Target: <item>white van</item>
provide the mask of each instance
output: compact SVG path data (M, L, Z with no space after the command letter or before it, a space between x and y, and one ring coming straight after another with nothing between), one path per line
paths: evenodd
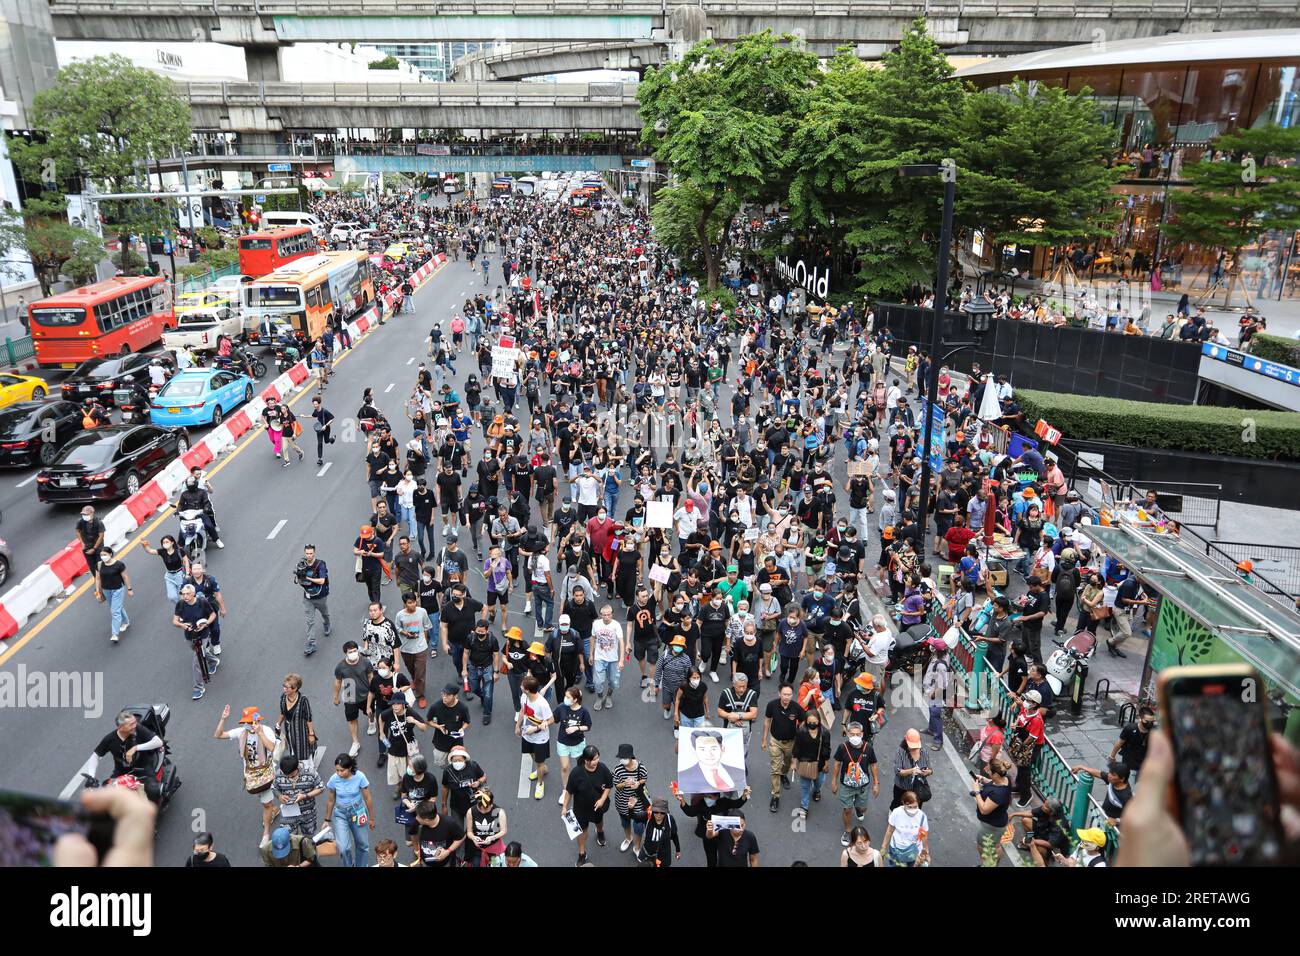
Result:
M298 211L264 211L261 217L261 229L288 226L309 226L316 238L324 238L326 230L325 224L316 216L310 213Z

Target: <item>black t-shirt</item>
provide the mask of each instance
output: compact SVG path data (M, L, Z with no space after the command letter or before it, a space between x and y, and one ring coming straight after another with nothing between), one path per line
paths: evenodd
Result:
M557 474L554 465L540 465L533 473L533 478L536 483L536 493L538 500L554 494Z
M833 761L840 765L840 783L849 786L860 787L868 785L871 781L871 767L878 762L873 747L868 738L864 738L863 744L859 747L854 747L846 740L840 744L833 756Z
M986 799L991 800L997 805L991 813L984 813L977 808L977 818L984 824L996 827L1005 827L1008 821L1008 808L1011 797L1011 785L1005 784L984 783L978 792Z
M1048 590L1045 588L1036 593L1031 591L1026 595L1027 599L1024 614L1029 615L1038 613L1051 614L1051 600ZM1045 618L1038 618L1030 621L1021 621L1022 630L1038 633L1041 632Z
M438 784L433 774L426 772L421 780L417 780L414 775L409 773L403 774L398 786L399 793L404 798L417 804L425 800L436 800L439 791Z
M443 787L448 791L447 795L451 811L457 818L463 818L470 806L475 787L474 782L485 776L480 765L471 760L463 770L458 771L449 764L445 767L441 782Z
M124 757L127 750L154 739L156 735L138 723L135 730L124 742L115 731L106 735L95 748L94 753L101 757L111 754L114 762L114 776L126 773L131 766ZM137 754L137 766L144 766L142 759L149 754Z
M124 563L116 559L110 562L101 562L98 567L101 588L106 591L119 589L123 587L126 569Z
M572 628L577 631L585 640L590 638L594 621L598 614L595 603L588 594L581 604L571 601L565 606L564 613L568 614Z
M465 702L458 700L454 705L448 706L440 699L430 707L426 720L431 724L436 722L444 727L445 731L434 728L433 735L435 749L446 752L464 740L464 728L468 724L470 715Z
M453 601L445 601L441 613L441 623L446 626L448 641L455 644L465 644L483 606L482 603L467 595L459 609Z
M455 861L455 854L448 853L439 860L434 858L434 850L445 850L465 836L464 827L446 815L440 815L435 826L420 825L417 834L417 845L422 865L443 867L452 865Z
M210 602L201 595L197 595L192 605L187 603L183 598L177 602L174 611L175 615L180 618L183 623L191 625L191 630L184 632L187 639L194 640L198 639L202 633L207 631L210 625L201 628L197 627L198 622L205 620L213 614L213 608Z
M594 771L588 770L583 761L578 761L570 772L565 789L573 798L572 805L576 811L592 812L596 801L605 789L613 789L613 778L611 772L603 763L599 763ZM602 809L608 808L609 801L602 805Z
M77 521L76 530L78 535L82 542L83 548L89 548L95 545L101 535L105 533L105 526L100 519L94 518L87 522L84 518Z
M499 651L500 645L497 639L489 633L480 641L476 632L470 637L467 646L469 664L476 667L489 667L492 663L494 654Z
M231 865L227 857L223 854L216 852L211 860L196 861L193 854L186 860L185 867L192 868L229 868Z
M446 506L459 505L459 489L463 481L457 471L448 472L444 471L436 477L436 484L438 488L440 501Z
M749 866L749 857L759 853L759 847L757 839L750 831L746 830L736 839L731 832L727 831L720 834L717 840L718 856L716 865L720 868L741 868Z
M392 707L382 712L380 716L380 727L387 740L388 751L391 756L403 758L409 756L409 744L414 742L416 727L412 724L407 723L407 717L412 716L409 710L403 710L402 716L398 717Z
M1133 771L1139 770L1145 759L1149 740L1150 732L1142 730L1137 723L1129 723L1120 731L1120 739L1122 743L1117 755L1120 760Z
M770 720L770 736L774 739L782 741L790 741L794 739L799 725L804 718L805 712L803 708L792 699L788 706L783 707L778 697L769 702L764 713L765 718Z

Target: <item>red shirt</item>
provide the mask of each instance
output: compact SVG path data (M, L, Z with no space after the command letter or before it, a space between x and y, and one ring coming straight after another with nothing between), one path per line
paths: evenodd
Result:
M592 548L594 552L603 554L607 552L609 543L613 535L617 523L607 518L603 525L598 518L594 517L588 520L586 529Z
M954 526L945 533L944 539L948 546L948 560L958 562L965 553L966 546L970 541L978 536L976 532L967 527Z
M1032 714L1022 707L1017 720L1017 727L1025 730L1028 735L1034 739L1036 743L1042 745L1045 741L1045 730L1043 717L1036 712Z

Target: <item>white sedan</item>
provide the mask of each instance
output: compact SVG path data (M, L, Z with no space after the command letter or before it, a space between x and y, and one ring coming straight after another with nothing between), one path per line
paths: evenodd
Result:
M173 351L188 348L197 352L216 352L219 337L223 334L234 340L240 339L245 331L241 311L223 306L201 309L179 315L177 328L164 332L162 342L165 349Z

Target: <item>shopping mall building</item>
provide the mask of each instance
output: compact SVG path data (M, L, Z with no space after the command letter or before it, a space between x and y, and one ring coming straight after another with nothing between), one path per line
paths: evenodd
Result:
M1177 214L1177 194L1188 187L1184 173L1191 164L1220 159L1208 144L1218 135L1270 123L1293 127L1300 122L1300 30L1188 34L1070 47L985 62L959 71L956 76L981 88L1005 87L1015 79L1064 87L1071 91L1090 90L1106 121L1115 128L1118 150L1114 160L1124 170L1113 199L1123 212L1111 234L1097 244L1067 250L1080 272L1097 278L1126 274L1132 279L1150 281L1153 267L1161 265L1156 283L1162 291L1203 291L1215 273L1218 250L1162 241L1161 224ZM1248 287L1257 300L1300 298L1300 237L1292 232L1266 234L1246 252L1243 266ZM1066 250L1012 249L1004 251L1003 267L1041 277ZM976 235L973 250L992 269L992 250L983 248Z

